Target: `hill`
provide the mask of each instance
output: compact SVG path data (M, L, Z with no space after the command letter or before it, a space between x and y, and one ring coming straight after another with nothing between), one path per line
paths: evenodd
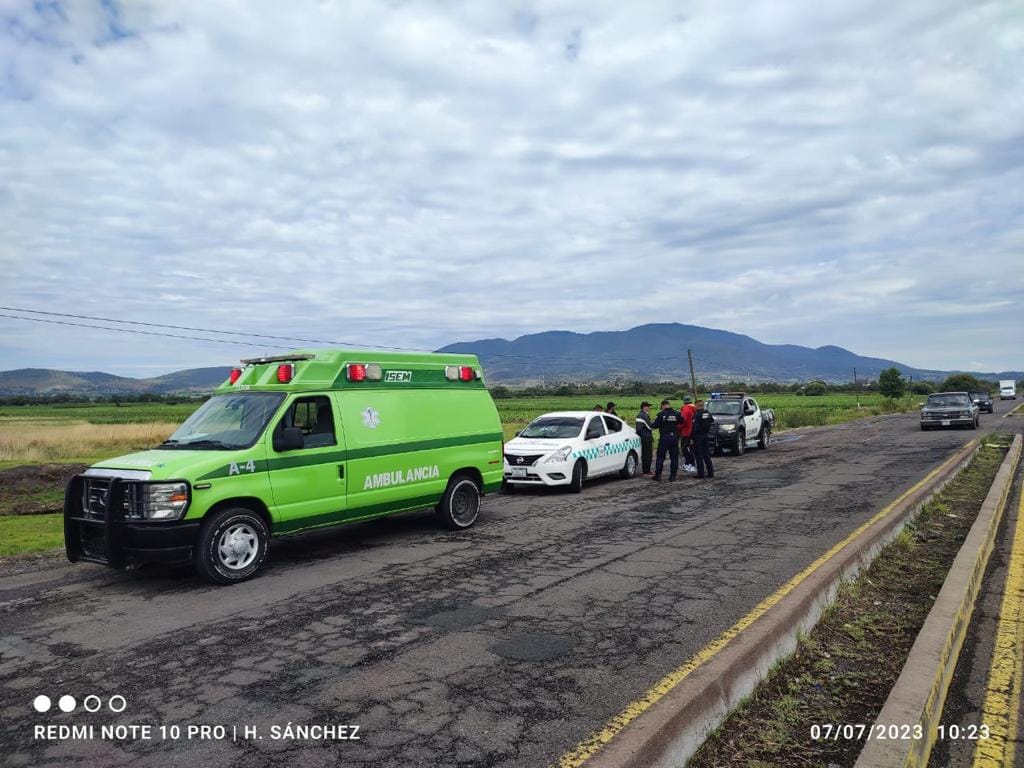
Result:
M820 379L830 382L850 382L855 368L859 379L876 379L881 370L892 366L914 379L944 379L951 371L919 369L891 360L861 356L838 346L811 348L795 345L770 345L740 334L697 326L673 323L643 325L624 331L583 333L552 331L526 335L510 340L495 338L450 344L437 351L477 354L490 382L510 384L573 381L670 380L683 381L689 378L687 349L693 350L697 379L709 383L733 380L794 382ZM72 394L89 396L152 393L209 392L227 378L230 367L212 367L177 371L158 377L138 379L97 372L74 372L45 369L23 369L0 372L0 396ZM985 379L1024 379L1024 371L971 372Z
M65 394L86 395L108 395L154 393L202 392L211 390L227 378L230 368L224 367L213 367L178 371L157 377L139 379L98 372L75 372L47 369L20 369L0 372L0 396L21 395L31 396Z
M838 346L811 347L764 344L748 336L725 331L684 324L647 324L624 331L581 334L567 331L552 331L522 336L511 341L500 338L450 344L437 351L478 354L490 381L508 383L633 379L656 380L685 380L689 378L687 350L692 348L697 378L707 382L734 380L791 382L819 379L831 382L851 382L855 368L858 378L875 379L882 369L895 366L904 374L919 379L943 379L950 371L919 369L891 360L861 356ZM1024 374L1018 372L976 373L985 378L1021 378Z

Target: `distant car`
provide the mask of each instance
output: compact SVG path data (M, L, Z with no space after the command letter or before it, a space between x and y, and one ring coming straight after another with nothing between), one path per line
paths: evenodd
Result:
M568 486L571 491L579 493L588 478L618 473L623 479L636 477L639 464L640 439L633 428L614 415L589 411L567 411L545 414L535 419L513 439L504 445L504 485L507 490L520 486Z
M934 428L949 427L962 427L976 430L980 422L979 409L972 399L968 392L944 392L929 395L926 403L922 404L922 408L920 416L920 426L922 431Z
M974 391L969 393L972 400L978 407L981 412L993 413L993 402L991 396L988 392Z

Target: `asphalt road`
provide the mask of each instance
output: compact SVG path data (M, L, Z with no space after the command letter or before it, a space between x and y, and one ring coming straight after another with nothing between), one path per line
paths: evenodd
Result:
M441 532L429 514L408 515L276 543L263 576L229 588L209 587L187 572L153 568L118 574L93 565L72 566L55 557L0 562L0 755L12 765L247 766L543 766L555 760L922 476L978 432L918 430L916 413L784 433L770 449L716 460L716 479L709 481L595 480L579 495L534 491L488 498L479 523L468 532ZM359 725L358 740L287 739L288 725ZM164 725L145 738L101 739L104 724ZM125 697L125 712L82 712L86 695ZM90 738L48 740L45 725L95 726ZM982 427L1020 428L1017 418L999 419L1012 403L999 403ZM189 725L227 726L224 738L187 739ZM55 704L64 693L76 697L76 711L61 714ZM50 696L55 707L42 715L32 708L39 694Z

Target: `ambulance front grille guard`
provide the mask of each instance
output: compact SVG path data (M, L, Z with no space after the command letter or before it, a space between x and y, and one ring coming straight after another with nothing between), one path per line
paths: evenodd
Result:
M124 525L126 513L128 491L132 484L117 478L100 478L77 475L70 482L66 490L64 509L64 529L66 553L71 562L86 561L95 562L121 569L126 564L124 552Z

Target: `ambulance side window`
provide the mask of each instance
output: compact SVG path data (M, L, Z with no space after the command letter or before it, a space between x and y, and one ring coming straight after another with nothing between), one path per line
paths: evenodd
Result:
M282 427L297 427L302 430L304 438L304 448L313 448L336 445L336 441L332 408L329 398L325 396L315 396L295 399L282 420Z

